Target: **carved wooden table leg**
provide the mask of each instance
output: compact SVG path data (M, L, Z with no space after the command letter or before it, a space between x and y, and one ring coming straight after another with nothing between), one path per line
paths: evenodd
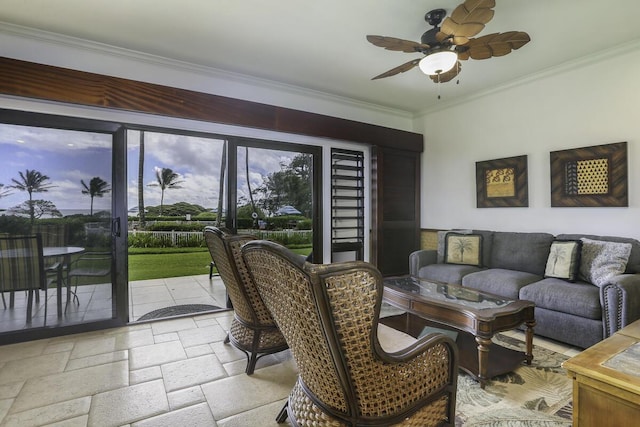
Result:
M491 341L490 337L489 339L480 337L476 337L475 339L478 345L478 379L480 383L481 388L484 389L487 380L488 356L490 349Z
M526 329L525 333L526 341L526 350L525 354L526 358L526 364L531 365L533 358L533 352L532 354L533 347L533 343L534 327L536 323L536 320L526 321Z

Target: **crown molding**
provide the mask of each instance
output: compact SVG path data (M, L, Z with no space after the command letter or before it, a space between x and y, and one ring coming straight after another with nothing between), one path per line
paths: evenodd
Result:
M552 76L573 71L586 66L600 62L606 59L619 56L633 51L640 50L640 38L617 46L616 47L593 53L586 56L557 65L538 72L527 75L521 78L509 81L499 86L477 92L468 96L443 102L437 106L422 110L413 117L416 118L473 101L490 95Z

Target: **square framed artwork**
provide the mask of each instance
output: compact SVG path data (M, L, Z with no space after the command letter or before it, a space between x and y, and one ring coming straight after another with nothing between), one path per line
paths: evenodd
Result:
M551 194L551 207L628 207L628 179L627 146L626 142L609 144L550 152Z
M476 162L476 182L477 204L477 208L508 207L528 207L528 192L527 155Z

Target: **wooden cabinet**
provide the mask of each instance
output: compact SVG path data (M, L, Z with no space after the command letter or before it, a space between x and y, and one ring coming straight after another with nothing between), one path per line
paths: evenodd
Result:
M640 360L637 356L640 351L640 320L636 322L563 363L563 367L568 371L569 376L573 378L573 427L613 427L637 425L640 421Z
M376 214L373 219L372 258L384 276L407 274L409 269L408 264L409 253L420 248L420 152L400 150L383 147L376 147L373 152L372 186L373 190L372 201Z

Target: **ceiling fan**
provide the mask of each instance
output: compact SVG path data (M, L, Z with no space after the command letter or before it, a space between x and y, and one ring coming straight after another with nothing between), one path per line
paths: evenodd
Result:
M374 45L390 50L411 53L423 53L423 57L417 58L376 76L372 80L388 77L411 70L417 66L436 83L448 82L458 75L461 69L460 60L474 59L478 60L505 55L529 43L530 37L526 32L516 31L490 34L476 38L471 38L481 32L494 15L495 0L467 0L454 9L450 16L445 18L447 12L443 9L436 9L428 12L425 16L425 20L434 27L422 35L420 43L386 36L367 35L367 40Z

